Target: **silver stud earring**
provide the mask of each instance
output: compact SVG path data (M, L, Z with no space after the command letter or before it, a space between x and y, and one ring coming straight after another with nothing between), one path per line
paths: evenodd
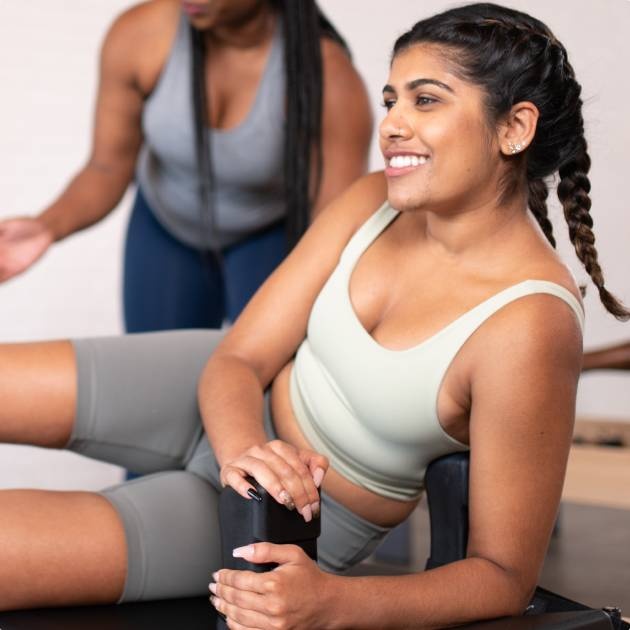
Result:
M511 154L516 154L522 151L525 145L520 143L513 144L511 141L508 145Z

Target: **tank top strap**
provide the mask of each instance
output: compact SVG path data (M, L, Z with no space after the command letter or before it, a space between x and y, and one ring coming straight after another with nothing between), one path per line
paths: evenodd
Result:
M468 320L466 328L472 325L469 335L487 319L504 306L522 297L535 294L548 294L557 297L565 302L574 313L583 335L584 329L584 311L576 297L566 288L554 282L543 280L528 279L511 286L492 296L466 313L462 319Z
M459 317L426 341L415 348L414 353L426 365L430 365L431 369L424 372L419 407L424 414L433 414L438 424L437 403L440 389L448 368L465 343L482 324L504 306L522 297L541 293L555 296L564 301L574 313L583 335L584 323L584 312L579 302L572 293L562 286L550 281L529 279L518 283L497 293Z
M399 213L386 201L383 205L376 210L360 227L349 240L340 257L340 264L352 267L361 255L369 246L394 219Z

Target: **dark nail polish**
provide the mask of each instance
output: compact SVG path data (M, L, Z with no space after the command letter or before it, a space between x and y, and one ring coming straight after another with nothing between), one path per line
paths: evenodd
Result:
M247 493L251 498L257 500L255 501L261 502L262 498L255 489L251 488L247 489Z

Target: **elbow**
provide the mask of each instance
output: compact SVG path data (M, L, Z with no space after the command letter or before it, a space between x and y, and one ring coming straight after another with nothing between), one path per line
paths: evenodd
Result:
M489 607L493 608L491 617L510 617L523 615L530 603L536 588L537 574L533 576L527 575L522 571L502 565L485 557L483 561L489 571L488 578L488 584L494 584L492 590L496 595Z
M518 576L506 570L506 587L505 591L506 595L503 602L505 607L504 616L519 616L523 615L530 603L536 588L536 584L535 580L523 579L522 576Z
M523 615L530 603L535 590L535 585L530 588L524 589L523 588L515 589L513 595L506 602L506 616L519 616Z

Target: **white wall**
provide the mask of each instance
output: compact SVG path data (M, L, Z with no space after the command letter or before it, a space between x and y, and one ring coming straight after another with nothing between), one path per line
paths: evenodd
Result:
M35 213L51 200L87 156L90 141L92 112L97 78L98 49L105 30L115 14L134 3L129 0L64 0L60 2L0 0L0 21L3 33L0 39L0 84L3 90L0 105L0 217ZM121 248L129 201L128 195L120 208L99 225L53 249L40 264L24 275L0 287L0 340L16 341L75 336L114 334L122 331L120 303ZM32 487L97 489L121 480L121 469L71 454L24 447L0 446L0 487L28 486Z
M0 46L0 217L37 212L48 202L87 155L96 77L98 46L107 26L115 15L135 2L127 0L0 1L0 24L4 25ZM630 22L629 0L507 0L507 5L530 12L548 23L566 45L584 89L586 122L592 157L593 209L598 244L609 287L630 304L630 284L626 272L629 262L630 208L625 191L630 135L627 108L630 92L626 79L630 50L627 32ZM128 196L117 211L101 224L61 244L28 274L0 287L0 340L11 341L56 337L113 334L121 331L120 286L122 237L129 205ZM380 91L386 80L390 48L395 38L418 19L455 4L441 0L321 0L320 5L350 42L356 64L367 83L377 121L381 116ZM117 481L120 470L71 455L0 445L0 487L23 485L47 487L96 487ZM582 379L578 403L579 414L630 418L630 376L594 375ZM586 347L630 338L630 328L606 315L591 289L586 300L587 314ZM560 247L579 278L585 277L565 241ZM556 204L553 211L556 234L567 232ZM374 142L371 167L380 169L382 162ZM340 102L338 115L345 116Z

